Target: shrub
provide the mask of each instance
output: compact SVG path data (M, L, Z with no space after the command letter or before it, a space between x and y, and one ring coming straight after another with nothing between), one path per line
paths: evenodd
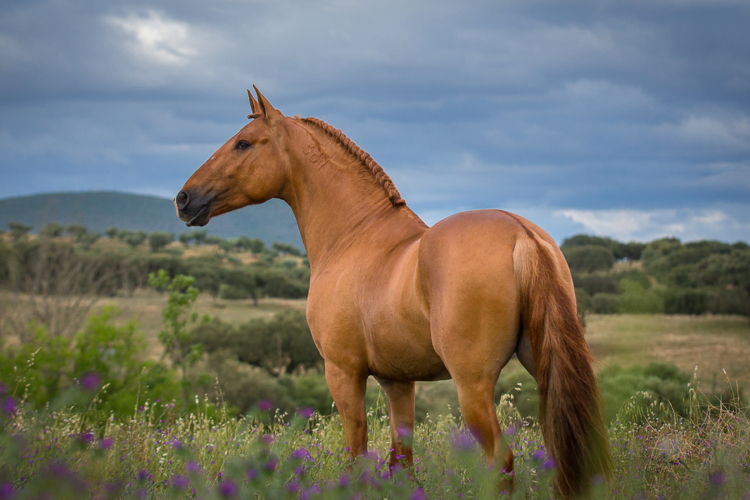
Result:
M618 293L617 280L611 276L589 275L583 276L577 275L573 277L576 288L580 288L586 291L589 295L593 295L597 293Z
M630 314L656 314L664 312L664 300L662 294L655 290L651 289L645 289L639 282L626 279L622 279L618 286L622 292L618 298L617 303L616 312Z
M601 293L594 294L591 299L591 311L596 314L615 314L618 310L618 302L619 298L617 294Z
M149 234L148 239L150 247L153 252L156 252L165 247L174 241L174 234L167 232L153 232Z
M598 246L589 245L589 246L572 247L563 249L563 253L571 270L577 272L591 272L601 270L607 270L613 267L615 260L613 253L609 248Z
M222 299L233 300L237 300L246 299L251 295L246 288L240 287L222 283L219 287L219 291L218 296Z
M684 289L669 289L665 295L664 302L664 312L668 314L676 314L699 315L707 313L713 296L704 290Z
M750 293L744 289L739 287L720 287L714 295L709 306L709 311L715 314L735 314L747 316L750 315Z

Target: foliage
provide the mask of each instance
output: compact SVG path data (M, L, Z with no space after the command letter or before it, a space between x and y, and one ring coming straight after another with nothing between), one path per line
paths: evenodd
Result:
M664 312L664 299L662 294L657 290L649 288L645 288L640 282L626 278L619 282L618 287L621 292L617 299L616 312L627 314L655 314Z
M190 405L189 394L189 380L187 376L187 371L201 356L201 345L191 341L191 336L187 326L197 320L197 313L190 311L198 296L198 289L193 286L194 278L189 276L179 275L170 280L169 276L163 269L157 272L149 274L149 284L157 290L164 290L168 292L167 303L162 311L164 329L160 332L158 337L164 348L162 358L169 356L174 364L181 369L184 392L184 402L186 407Z
M271 374L277 376L293 372L301 368L311 369L320 366L322 359L313 340L303 311L287 310L277 313L271 320L257 319L238 325L234 325L215 319L199 324L191 332L192 342L201 344L205 352L212 353L219 351L230 353L239 361L265 369Z
M64 407L54 413L31 411L5 396L0 431L0 485L5 498L145 498L154 500L171 498L242 499L270 498L319 500L345 498L411 500L426 498L494 498L497 473L486 467L480 451L461 420L448 415L436 415L417 425L413 436L415 468L389 470L390 427L383 406L368 412L370 453L352 464L345 448L340 416L325 417L309 411L300 412L289 422L269 413L267 404L261 404L245 418L235 419L224 413L212 415L204 401L195 412L182 418L167 403L145 404L127 418L109 421L102 427L93 426L89 413L96 411L94 393L83 391L77 398L88 412L73 412ZM690 387L684 418L649 393L636 394L626 401L608 431L615 468L611 485L596 485L591 498L742 498L749 489L747 456L750 452L748 410L736 401L718 406L702 404ZM522 419L512 399L502 398L497 408L506 441L515 454L514 473L516 489L511 498L545 499L553 497L550 483L556 467L546 454L539 426L533 419ZM663 375L658 367L648 373L658 380Z
M9 222L8 226L11 232L12 237L17 240L26 235L32 230L32 226L27 225L17 222Z
M83 330L72 337L52 336L44 325L30 325L31 334L28 341L16 347L5 347L0 354L0 378L9 384L7 388L10 396L22 398L32 408L43 408L72 387L86 386L91 390L97 391L98 405L104 416L111 412L120 417L131 414L139 398L161 398L167 402L177 395L178 386L175 378L167 368L147 359L145 341L132 320L121 327L114 324L118 311L110 307L106 307L97 314L90 316Z
M152 251L156 252L162 249L174 241L174 234L167 232L153 232L148 235L148 239L149 245Z
M610 249L602 246L588 245L586 246L564 247L562 250L570 268L574 272L591 272L599 270L606 270L611 269L615 262L614 255Z

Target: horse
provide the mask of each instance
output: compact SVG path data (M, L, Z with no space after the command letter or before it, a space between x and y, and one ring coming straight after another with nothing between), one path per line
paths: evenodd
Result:
M454 380L465 424L481 446L490 465L501 468L500 488L509 492L513 486L513 454L502 435L494 400L494 389L501 371L514 354L537 381L540 395L540 421L546 448L556 464L556 489L564 498L585 494L597 477L610 478L612 466L590 351L578 315L571 274L563 256L553 239L536 225L515 214L500 210L478 210L455 214L429 227L408 207L390 178L376 161L339 130L319 119L284 116L254 87L258 100L247 90L251 108L250 121L214 153L186 182L173 201L180 219L190 226L203 226L218 215L275 198L285 201L294 213L311 268L306 316L313 339L324 361L325 378L343 423L346 445L353 459L367 452L368 439L365 400L366 381L370 375L380 383L387 397L392 443L389 465L414 465L410 439L415 419L415 381Z

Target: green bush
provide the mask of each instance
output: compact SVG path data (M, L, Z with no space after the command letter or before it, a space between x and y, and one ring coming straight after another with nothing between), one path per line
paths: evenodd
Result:
M663 313L665 309L663 295L656 290L644 288L638 281L634 281L627 279L622 279L618 285L621 292L617 300L616 312L630 314L654 314Z
M607 270L613 267L615 260L613 253L610 249L602 246L598 246L588 245L590 246L568 247L562 249L564 255L572 272L591 272L601 270Z
M245 288L222 283L219 287L219 291L218 295L220 299L234 300L238 300L247 299L250 295L249 291Z
M611 276L589 275L582 276L577 274L573 279L576 288L580 288L586 291L589 295L593 295L597 293L618 293L617 283L617 279Z
M321 367L322 359L313 340L303 311L287 310L277 313L271 320L255 319L241 325L233 325L216 319L200 324L193 329L191 335L192 342L202 344L204 352L211 353L223 350L230 352L241 362L266 369L270 373L276 375L293 372L301 368L311 369Z
M677 367L668 363L651 363L645 367L637 365L627 368L616 365L609 366L602 369L598 376L599 387L603 397L607 422L618 420L622 423L633 420L637 420L639 415L646 413L646 408L650 403L647 398L631 398L640 391L648 393L652 400L670 405L680 415L685 415L687 409L688 383L691 379L690 375L679 371ZM626 412L621 411L626 402L636 407Z
M605 293L597 293L591 297L591 311L596 314L613 314L617 313L618 309L619 296L615 294Z
M709 309L710 312L716 314L734 314L747 316L750 315L750 293L744 289L739 287L720 287L713 296Z
M677 314L698 315L705 314L708 310L713 298L712 295L704 290L684 289L669 289L666 293L664 299L664 312L668 314Z

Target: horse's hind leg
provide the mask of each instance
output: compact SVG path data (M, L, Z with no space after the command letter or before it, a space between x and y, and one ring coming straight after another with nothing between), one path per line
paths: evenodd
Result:
M389 467L393 469L394 465L406 463L409 467L413 466L412 444L415 412L415 382L392 381L378 379L387 396L391 430L392 450L390 454Z
M503 439L501 428L498 421L494 399L494 388L496 379L474 380L466 380L461 377L454 379L457 387L460 406L466 425L482 447L486 455L488 462L507 474L511 474L513 470L513 453ZM511 491L513 486L513 480L511 475L509 479L503 480L499 486L501 490Z

